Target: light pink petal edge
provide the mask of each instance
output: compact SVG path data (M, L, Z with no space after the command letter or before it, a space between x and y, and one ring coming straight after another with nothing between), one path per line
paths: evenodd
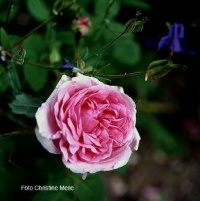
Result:
M137 129L135 128L133 132L134 132L134 137L130 145L131 149L137 151L138 149L141 138Z
M41 133L40 134L38 128L36 128L35 131L36 136L38 140L42 145L45 149L51 153L56 154L61 154L61 151L56 147L52 141L53 140L50 140L42 136Z
M63 160L63 162L67 168L69 168L72 172L77 173L85 174L86 173L95 173L101 171L107 171L119 168L127 164L131 155L132 152L129 146L127 146L127 148L121 153L119 157L109 162L102 163L96 164L94 164L82 162L77 161L76 163L72 163L65 161L64 157Z
M49 102L53 99L51 98L54 98L55 94L58 92L59 88L61 88L62 85L67 83L67 82L71 80L71 78L65 75L62 75L62 76L59 81L54 90L51 94L47 100L47 102Z

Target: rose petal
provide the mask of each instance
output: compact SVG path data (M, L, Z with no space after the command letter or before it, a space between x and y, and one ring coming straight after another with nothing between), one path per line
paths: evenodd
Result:
M42 136L37 127L35 130L35 133L38 140L42 145L45 149L51 153L56 154L61 154L61 152L55 145L52 140L47 139L47 138Z
M42 105L37 111L35 116L36 116L37 123L39 131L40 134L44 137L51 139L53 134L55 134L59 129L55 121L55 120L54 116L50 110L49 105L50 104L44 103Z
M134 150L138 150L139 144L141 138L139 134L137 129L135 128L133 132L134 132L134 138L130 145L131 149Z

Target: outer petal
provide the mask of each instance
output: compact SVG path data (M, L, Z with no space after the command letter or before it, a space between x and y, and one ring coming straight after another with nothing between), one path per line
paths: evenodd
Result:
M41 107L38 110L35 115L38 127L39 133L44 137L51 139L54 133L55 134L57 132L58 128L54 118L54 114L51 113L49 104L47 103L43 103Z
M131 155L132 152L130 147L129 146L121 152L119 158L116 159L116 162L113 169L116 169L121 167L127 164Z
M160 51L160 50L165 48L169 46L170 44L169 45L170 41L170 38L167 36L165 36L161 38L158 44L158 51Z
M120 92L124 94L124 92L123 87L119 86L109 86Z
M61 154L61 152L54 144L52 140L47 139L47 138L42 136L41 133L40 134L38 128L36 128L35 131L36 136L39 141L45 149L51 153L56 154Z
M94 163L89 163L78 161L74 163L68 162L63 158L63 162L67 168L69 168L72 172L77 173L85 174L86 173L95 173L101 171L108 171L116 169L121 167L127 164L127 162L128 162L132 152L130 148L131 147L128 147L121 152L119 157L113 158L113 160L105 162L106 163L98 163L92 164Z
M139 143L141 138L139 134L137 129L135 128L133 132L134 132L134 136L133 140L130 145L131 149L136 151L137 149L138 151Z
M59 81L54 90L51 94L47 100L47 102L51 102L54 97L55 97L58 92L59 89L62 88L63 85L67 83L71 80L71 78L65 75L62 75L61 79Z

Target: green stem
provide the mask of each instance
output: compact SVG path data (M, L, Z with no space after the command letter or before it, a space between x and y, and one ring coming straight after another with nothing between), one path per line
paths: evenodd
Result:
M102 21L104 22L102 23L105 23L110 10L115 1L116 0L110 0L107 7Z
M146 71L142 71L140 72L129 73L114 75L106 75L96 74L94 75L100 77L105 78L111 78L109 79L119 78L130 77L143 75L147 72Z
M12 1L10 2L7 14L5 22L5 28L7 26L9 19L12 7L12 6L14 2L14 0L10 0Z
M21 93L21 84L19 78L18 73L14 64L10 63L12 64L8 65L7 70L7 74L9 82L10 82L10 86L12 90L12 92L14 96Z
M53 70L58 70L60 69L49 65L36 63L30 61L26 61L23 63L28 64L36 67L43 68Z
M16 42L13 44L13 47L15 47L22 43L22 42L32 34L45 25L57 17L58 16L52 16L52 17L44 22L38 26L36 27L21 38Z
M53 16L47 20L43 22L43 23L36 27L24 36L18 40L18 41L13 44L13 47L15 47L19 45L21 43L32 34L45 25L53 20L58 16L60 15L55 15ZM75 1L73 2L67 6L65 7L61 10L59 11L61 12L66 9L71 7L75 2Z
M126 33L129 32L134 32L135 27L136 29L136 23L139 15L140 17L141 13L138 11L137 10L135 17L130 20L126 23L125 27L122 33L121 33L115 38L110 42L102 48L98 50L90 55L84 60L86 61L93 57L94 56L98 56L98 54L108 48L120 38ZM110 2L110 6L112 6L112 2L113 3L115 2L111 0ZM108 5L108 9L109 11L109 7ZM106 17L106 14L105 15Z
M89 54L88 58L85 59L85 61L86 61L93 57L94 56L98 56L99 53L107 49L108 48L120 38L127 32L124 31L120 34L110 42L102 48L96 51L90 55Z
M0 137L5 137L14 135L25 134L33 134L34 132L33 128L32 130L30 130L26 129L28 130L19 130L6 133L0 134Z

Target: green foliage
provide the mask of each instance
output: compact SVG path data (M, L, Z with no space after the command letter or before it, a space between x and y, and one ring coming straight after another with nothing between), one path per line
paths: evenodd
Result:
M8 78L8 79L10 83L11 88L14 96L15 95L16 95L20 93L21 91L21 85L18 75L18 73L14 64L10 64L7 68L7 72L6 70Z
M26 59L29 60L33 61L35 63L38 61L43 61L43 58L44 60L46 56L45 53L45 43L44 39L41 35L35 34L31 36L25 41L24 46L27 53L26 55ZM48 72L46 69L41 68L37 68L36 66L25 63L23 67L23 68L25 79L28 83L31 88L35 91L38 91L43 88L47 80Z
M151 8L151 4L146 1L142 0L132 0L134 1L127 0L122 1L129 6L131 6L135 7L139 9L149 10Z
M39 99L23 93L24 94L19 94L15 96L15 98L9 105L11 108L13 113L26 115L26 116L35 118L35 114L38 108L41 104L41 100L39 100Z
M43 21L48 19L50 16L50 12L48 7L44 1L38 0L28 0L26 1L28 9L30 13L33 17L39 21L43 22Z
M38 91L43 88L46 83L48 74L48 71L45 69L34 67L33 65L25 64L24 67L24 73L26 81L27 81L30 86L34 91Z
M115 1L111 1L109 2L106 0L97 0L96 2L95 0L94 10L96 15L99 16L100 19L104 19L102 18L105 17L106 14L108 14L108 16L106 16L108 19L111 19L117 16L120 10L120 2L119 0ZM101 12L101 11L105 11L106 12Z
M141 59L141 52L140 45L131 37L126 37L125 35L125 37L118 41L118 43L114 46L113 50L113 54L112 55L114 59L118 62L127 66L131 65L132 66L136 65Z
M86 181L80 180L75 179L75 193L77 196L79 201L91 200L96 201L100 200L105 201L107 201L106 200L104 192L105 188L104 190L101 180L96 176L90 176L90 177L85 180Z
M0 30L0 45L5 49L10 49L11 47L10 43L10 39L6 32L2 27Z

